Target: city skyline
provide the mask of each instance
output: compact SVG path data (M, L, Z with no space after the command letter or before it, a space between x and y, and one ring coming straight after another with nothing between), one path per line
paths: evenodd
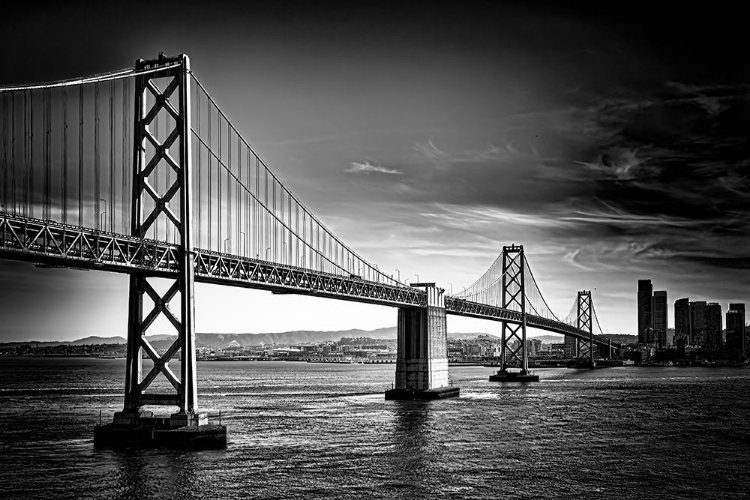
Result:
M634 283L648 277L671 297L731 303L750 303L748 253L750 179L747 175L748 70L743 67L738 20L689 16L670 23L658 13L647 19L617 19L602 14L479 3L463 6L415 4L392 10L370 5L355 13L330 7L246 7L231 3L209 13L190 5L173 12L170 5L155 8L148 19L134 18L131 7L79 5L64 11L49 6L34 13L14 11L2 36L0 85L62 79L131 66L136 58L179 53L190 54L193 70L272 169L342 240L386 272L411 280L434 281L453 293L475 281L490 265L505 244L523 243L535 276L553 311L565 316L579 290L592 290L598 316L606 333L636 334ZM97 272L35 269L32 265L0 260L1 341L69 339L90 335L125 336L127 305L127 277ZM197 331L252 332L386 327L396 324L395 309L202 285L196 287ZM449 318L448 329L499 334L498 324ZM672 301L668 302L668 323L675 326ZM159 14L169 15L171 23L158 22Z
M744 303L727 303L725 306L715 300L691 300L691 297L682 297L669 302L667 290L655 290L650 279L640 279L637 288L637 300L638 344L655 344L661 348L676 345L679 339L683 339L687 345L709 345L721 348L723 343L729 342L723 335L723 331L730 335L730 330L739 328L744 333ZM740 315L733 319L733 327L729 327L731 313L742 311ZM727 313L727 328L723 327L723 312ZM673 312L671 324L668 319L670 310Z

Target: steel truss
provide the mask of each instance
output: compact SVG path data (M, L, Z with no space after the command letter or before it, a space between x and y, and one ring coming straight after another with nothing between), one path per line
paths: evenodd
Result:
M523 246L512 245L503 247L502 264L502 309L510 309L520 312L521 320L518 324L507 321L502 321L501 354L501 372L507 371L508 365L517 365L521 370L521 374L528 374L528 362L526 344L526 336L527 316L525 310L526 299L525 295L524 262Z
M591 291L578 291L577 300L577 328L588 333L588 338L578 338L576 343L577 345L577 358L581 359L588 358L593 362L595 350L594 344L592 318L592 304Z
M0 257L34 262L46 267L66 267L138 274L144 272L154 276L173 277L178 270L179 247L160 241L140 238L0 213ZM384 305L426 307L426 297L423 291L414 288L399 287L253 259L194 248L195 281L269 290L278 293L297 293ZM444 300L447 314L520 324L523 320L522 314L518 311L447 296ZM586 340L590 338L590 332L565 323L526 313L527 326ZM595 345L609 346L608 341L594 338Z
M188 56L182 55L172 58L160 57L157 61L136 60L136 70L156 69L157 71L137 76L135 82L133 200L131 219L132 236L143 239L163 213L169 229L179 235L179 244L169 246L170 255L176 256L171 285L164 295L159 294L148 280L163 274L144 272L130 275L129 290L128 348L126 369L125 412L136 412L144 404L178 405L180 414L193 415L198 411L197 395L194 320L194 272L191 227L192 181L190 114L190 68ZM162 357L146 342L145 335L149 327L159 315L164 315L177 332L177 339ZM176 173L174 182L161 192L157 191L157 182L150 182L160 164L165 164ZM175 394L149 394L143 393L160 373L165 376L175 390ZM172 127L163 140L151 130L160 111L164 111L171 117ZM152 370L142 379L142 350L154 363ZM180 376L179 381L169 367L168 362L180 352ZM169 303L179 295L179 320L169 308ZM153 308L144 316L144 294L153 301ZM168 83L163 91L156 83L161 79L166 79Z
M53 266L100 270L172 278L179 269L179 247L165 242L126 236L52 222L0 214L0 255L10 259L31 261L47 267ZM425 291L409 287L401 287L354 278L308 270L308 269L199 249L193 249L195 281L269 290L278 293L295 293L401 307L427 307Z

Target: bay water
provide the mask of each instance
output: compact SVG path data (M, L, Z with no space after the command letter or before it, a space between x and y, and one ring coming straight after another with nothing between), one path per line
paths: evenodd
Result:
M326 364L293 362L198 362L198 384L200 409L229 427L226 450L182 451L159 449L94 450L93 428L100 418L106 423L122 408L125 359L65 358L0 358L0 498L232 499L461 498L480 499L525 498L748 498L750 489L750 367L623 367L589 370L559 368L537 369L542 381L529 384L488 382L492 368L468 366L450 367L451 383L461 388L460 398L426 402L385 401L383 394L394 381L395 365Z

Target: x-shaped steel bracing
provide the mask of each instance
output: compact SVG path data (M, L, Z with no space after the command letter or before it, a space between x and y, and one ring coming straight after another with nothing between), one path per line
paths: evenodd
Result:
M178 405L181 413L197 412L197 395L195 370L193 289L194 285L194 263L190 224L191 186L189 75L189 60L185 55L174 58L163 58L153 61L137 61L136 68L149 71L136 77L135 147L133 192L132 235L143 239L163 212L172 227L165 229L179 235L180 240L176 243L176 269L179 273L162 296L149 282L149 273L131 275L125 410L135 411L144 404ZM161 315L176 329L177 339L161 357L145 337L146 332ZM174 182L160 193L150 181L150 177L157 172L162 160L176 174ZM163 375L177 392L172 394L148 394L144 392L159 374ZM174 126L165 132L163 139L151 129L163 109ZM141 365L142 351L153 361L153 368L141 379ZM181 352L179 379L168 366L169 361ZM170 310L169 303L179 295L180 320ZM144 316L143 303L145 293L153 302L153 308ZM167 83L163 91L157 84L156 79L166 79ZM149 198L153 201L153 207L147 214L145 201ZM178 214L172 210L171 202L180 209ZM150 95L154 104L148 105Z
M582 330L589 332L589 340L579 339L577 343L577 355L578 359L589 358L593 359L594 349L593 345L591 295L590 291L578 291L577 310L577 327Z
M518 364L524 374L528 372L528 362L526 350L526 324L525 307L524 260L523 246L513 245L509 247L503 247L502 301L502 308L520 311L523 321L519 324L503 322L501 352L501 371L505 371L509 364Z

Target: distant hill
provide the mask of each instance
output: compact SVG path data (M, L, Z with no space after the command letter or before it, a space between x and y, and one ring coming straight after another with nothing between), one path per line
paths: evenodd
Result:
M553 335L538 335L536 336L527 336L530 338L537 339L546 344L560 343L564 343L564 336L560 335L561 336Z
M65 344L74 345L80 345L103 344L126 344L126 339L120 336L110 337L90 336L88 337L68 342L60 342Z
M196 333L196 347L225 348L231 346L249 346L264 345L315 344L330 341L337 341L345 337L349 338L366 337L374 339L397 339L396 326L370 330L355 329L332 331L309 331L305 330L274 333ZM119 336L112 337L91 336L73 341L64 341L38 342L34 341L20 342L0 343L1 347L9 347L26 344L34 344L40 347L46 347L60 345L125 344L127 339ZM155 349L168 349L174 341L176 335L157 334L146 337ZM448 337L457 340L469 339L488 334L471 332L449 332ZM529 334L529 338L536 338L545 343L558 343L563 342L563 337L550 335L533 336ZM489 334L489 336L499 340L500 334Z
M196 347L225 348L231 345L243 347L247 346L268 345L278 344L282 345L311 343L315 344L330 341L337 341L344 337L366 337L380 339L396 339L396 327L389 327L370 331L358 329L335 331L294 331L275 333L196 333ZM171 345L175 336L161 335L147 338L156 349L167 348Z
M92 336L72 341L36 341L32 340L28 341L20 341L0 343L0 347L12 347L24 345L33 345L39 347L52 347L62 345L84 345L105 344L109 345L114 344L126 344L126 339L118 336L110 337Z
M604 336L610 339L614 342L622 344L626 344L637 343L638 339L638 335L620 334L605 334Z

